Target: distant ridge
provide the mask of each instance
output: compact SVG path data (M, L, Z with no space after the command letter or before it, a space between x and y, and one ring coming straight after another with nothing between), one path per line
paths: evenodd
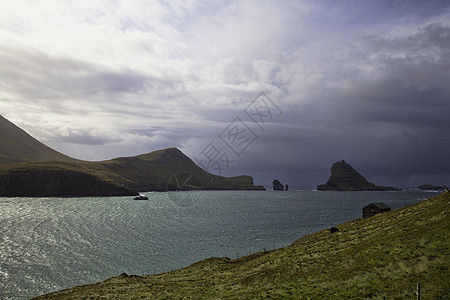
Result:
M0 115L0 165L37 161L49 160L76 161L75 159L65 155L49 147L35 139L23 130Z
M317 186L317 190L322 191L326 190L349 191L377 191L400 190L396 188L390 187L378 186L368 181L349 164L343 160L333 164L331 168L331 174L327 182L323 184Z
M197 189L222 190L264 190L263 186L255 186L251 176L240 176L228 178L211 174L200 168L188 157L176 148L170 148L132 157L122 157L110 160L95 162L90 162L74 159L58 152L36 140L24 131L4 118L0 116L0 196L40 197L63 196L111 196L136 195L140 192Z

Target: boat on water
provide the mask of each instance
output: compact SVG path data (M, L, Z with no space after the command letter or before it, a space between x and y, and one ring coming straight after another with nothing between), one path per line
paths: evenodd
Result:
M148 200L149 198L145 196L140 195L133 198L135 200Z

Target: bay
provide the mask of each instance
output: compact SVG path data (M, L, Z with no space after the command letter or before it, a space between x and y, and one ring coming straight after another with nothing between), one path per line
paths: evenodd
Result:
M143 193L150 198L146 201L134 200L130 197L41 198L0 198L0 299L25 299L73 286L101 281L124 272L131 274L151 274L165 272L185 267L197 261L213 256L235 258L259 251L283 247L308 234L361 217L363 207L369 203L383 202L395 209L432 197L439 193L415 190L396 192L346 192L318 191L291 187L290 191L283 192L265 191L194 191L159 193Z

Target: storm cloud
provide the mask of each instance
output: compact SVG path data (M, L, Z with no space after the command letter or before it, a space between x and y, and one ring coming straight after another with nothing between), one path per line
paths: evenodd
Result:
M121 156L135 155L167 147L175 146L194 159L200 159L205 148L213 143L221 153L228 155L228 167L220 171L222 175L250 174L257 184L269 184L275 177L291 185L312 186L327 181L332 162L344 159L377 185L416 186L423 183L444 184L450 182L450 141L448 137L450 102L450 5L443 1L300 1L229 1L222 3L206 1L114 1L78 2L62 1L15 1L0 4L0 113L45 143L64 153L81 159L100 160ZM238 156L224 141L222 131L232 128L235 118L244 122L256 137ZM280 110L280 114L267 119L263 131L245 111L262 91Z

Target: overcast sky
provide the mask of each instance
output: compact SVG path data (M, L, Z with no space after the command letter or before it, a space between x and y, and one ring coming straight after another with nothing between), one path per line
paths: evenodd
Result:
M64 153L80 159L99 160L140 154L168 147L177 147L198 163L213 172L228 176L242 174L253 175L256 184L270 184L275 177L291 185L309 186L326 182L332 162L344 159L371 181L379 185L414 186L425 183L450 184L450 5L448 1L177 1L15 1L0 1L0 113L41 141Z

